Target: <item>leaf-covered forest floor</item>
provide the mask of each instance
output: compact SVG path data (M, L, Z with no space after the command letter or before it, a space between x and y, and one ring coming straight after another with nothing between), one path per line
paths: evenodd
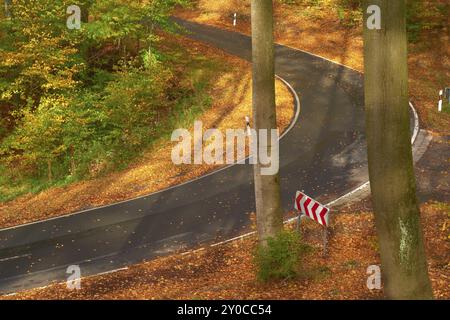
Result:
M44 288L27 291L14 295L0 297L4 299L202 299L383 299L383 290L367 290L367 267L380 264L373 214L368 211L362 211L358 204L343 213L336 214L332 221L332 234L329 241L327 257L322 256L322 227L311 220L302 222L301 232L303 239L311 248L303 257L299 265L299 276L289 281L273 281L265 284L257 281L253 257L256 244L255 236L226 244L162 258L132 266L128 269L109 274L84 278L81 281L81 290L68 290L65 283L57 284ZM430 275L435 297L439 299L450 299L449 274L449 206L436 202L422 205L422 217Z
M380 264L376 234L370 198L363 201L335 208L327 257L322 257L322 229L312 221L302 223L301 233L305 242L313 249L303 257L299 265L300 276L292 280L270 282L266 284L257 282L253 257L257 239L253 237L210 248L160 258L132 266L125 270L110 274L83 278L80 291L68 291L65 283L52 285L46 288L27 291L1 299L383 299L383 290L367 290L367 266ZM450 158L450 140L448 134L449 115L436 113L436 89L449 83L449 55L442 52L447 49L438 35L425 33L422 40L410 45L410 77L411 95L422 119L422 127L434 131L436 135L427 152L416 167L419 195L422 201L421 210L429 269L435 298L450 299L449 278L450 242L450 191L448 173ZM345 64L362 71L362 37L358 26L342 25L338 13L327 10L295 8L288 14L285 5L276 5L277 26L277 41L315 53ZM203 23L208 23L246 33L250 30L248 7L243 0L207 1L201 0L198 9L178 12L180 16ZM71 196L90 204L96 201L81 195L90 189L75 185L73 189L56 189L48 195L31 196L18 203L13 215L21 210L36 213L31 207L50 200L60 191L63 205L56 204L55 209L60 210ZM118 191L120 181L115 173L110 180L105 180L105 194L124 195ZM148 170L149 160L144 170L122 175L133 182ZM243 65L242 61L225 55L219 51L207 48L228 61ZM231 13L237 10L240 14L237 27L233 29ZM183 178L189 179L191 173L184 173ZM236 124L241 127L240 112ZM72 191L67 197L61 193ZM38 208L43 210L47 205L42 205ZM117 180L112 187L107 186ZM174 177L170 182L177 183ZM159 181L151 184L158 186ZM0 213L5 209L0 206Z
M192 179L217 169L219 166L205 165L174 165L171 159L171 151L175 143L170 141L170 135L165 134L125 170L104 175L94 179L82 181L65 186L51 188L37 194L29 194L8 202L0 203L0 228L27 223L129 199L154 192ZM195 120L202 120L205 130L218 127L223 133L227 129L245 129L245 115L251 116L251 69L249 63L218 50L186 38L172 35L166 35L162 50L166 53L178 57L176 69L180 88L190 88L193 97L206 96L208 98L192 99L190 108L197 108L198 110L187 115L180 115L187 129L192 128ZM286 130L294 115L294 99L291 92L281 81L277 80L277 120L280 131ZM203 105L195 105L199 102L208 101ZM199 83L203 85L199 89L194 88Z
M312 248L299 262L299 276L293 280L272 282L265 284L259 283L256 278L253 254L256 247L256 240L254 236L219 246L200 248L185 254L176 254L132 266L125 270L110 274L82 278L81 291L69 291L64 283L52 285L46 288L26 291L15 295L2 297L4 299L383 299L383 290L367 290L367 267L380 264L375 226L370 197L363 200L345 204L333 209L332 224L327 257L323 257L323 228L311 220L303 220L301 226L302 240ZM450 154L450 137L439 137L432 140L429 150L417 164L416 169L419 196L422 202L421 209L421 218L425 240L429 271L436 299L450 299L450 186L448 176L449 159L442 161L441 155Z
M359 71L363 71L364 67L361 9L342 8L342 1L334 0L308 1L288 1L293 4L286 4L281 1L275 1L275 37L277 42L316 54L351 67ZM450 106L443 113L438 112L437 107L439 90L450 85L450 54L448 22L448 14L449 4L444 0L436 1L422 1L424 7L416 9L415 18L417 22L410 24L409 61L409 80L411 100L418 111L422 128L433 131L438 134L449 135ZM176 15L182 18L201 23L212 25L246 34L251 34L250 11L250 0L228 0L220 1L197 0L195 7L188 9L178 10ZM233 15L236 11L238 15L237 26L233 27ZM432 27L438 24L448 25L442 30ZM421 32L413 32L420 26Z

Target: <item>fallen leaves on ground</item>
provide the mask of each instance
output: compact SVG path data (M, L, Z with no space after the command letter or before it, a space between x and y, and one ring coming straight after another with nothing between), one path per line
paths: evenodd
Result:
M328 257L322 257L322 227L311 220L304 220L301 230L304 240L314 249L303 258L300 275L297 279L286 281L275 281L265 284L259 283L256 279L253 257L256 241L254 237L238 240L227 244L183 254L179 254L132 266L127 270L105 275L82 278L81 290L69 291L64 284L57 284L46 288L27 291L14 296L2 297L6 299L383 299L383 290L369 290L366 285L368 276L366 272L369 265L380 265L373 213L367 212L338 214L332 219L333 231L329 242ZM422 216L430 276L436 299L450 299L449 274L449 206L441 203L430 203L422 206Z
M357 21L352 25L344 24L336 9L339 5L338 0L325 0L319 5L308 5L301 3L284 4L278 1L274 3L275 31L275 40L279 43L310 52L322 56L360 71L364 70L363 41L361 22ZM450 83L450 46L448 46L448 32L441 32L425 29L417 41L409 44L409 86L411 99L419 114L421 121L421 127L444 135L449 133L450 113L437 112L438 92ZM189 9L181 9L176 12L178 17L204 24L208 24L232 31L236 31L249 35L251 34L250 1L225 0L218 2L207 0L196 0L196 6ZM434 7L446 4L446 0L436 0L436 2L426 2L423 4ZM238 12L238 20L237 25L233 26L233 12Z
M125 170L94 179L80 182L63 187L52 188L37 194L30 194L6 203L0 203L0 228L13 226L71 213L134 198L164 189L190 180L220 168L223 165L174 165L171 159L171 153L175 143L170 142L170 137L158 142L138 160ZM191 55L202 56L218 61L226 65L227 72L217 71L213 78L215 82L210 85L209 93L213 100L212 106L204 112L198 120L203 121L204 131L211 128L216 128L225 133L226 129L245 129L245 115L252 116L251 98L252 94L251 69L250 63L198 42L182 37L165 35L167 45L180 45L189 50ZM289 125L294 115L294 99L291 92L282 82L277 80L276 84L277 96L277 122L280 132L284 131Z

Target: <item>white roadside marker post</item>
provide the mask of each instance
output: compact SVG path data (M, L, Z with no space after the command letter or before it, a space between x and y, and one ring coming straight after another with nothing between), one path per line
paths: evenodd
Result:
M233 26L236 26L237 24L237 13L234 13Z
M439 95L438 110L440 112L442 112L443 100L443 92L444 94L443 90L440 90Z
M250 136L252 135L251 131L250 120L249 116L245 116L246 125L247 135Z

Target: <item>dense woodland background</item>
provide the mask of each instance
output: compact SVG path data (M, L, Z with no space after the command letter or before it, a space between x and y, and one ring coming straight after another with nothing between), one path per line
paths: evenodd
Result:
M81 30L69 30L66 26L66 9L73 1L56 0L20 1L12 2L9 18L2 16L0 28L1 41L0 50L1 161L0 175L3 183L19 183L24 179L33 179L37 188L62 180L67 181L119 167L123 165L151 142L154 137L161 134L165 114L170 113L189 96L188 89L178 85L174 72L176 57L169 56L155 47L160 40L154 29L169 31L175 30L175 26L168 21L168 14L174 5L184 3L179 0L161 0L144 3L115 0L99 1L80 1L83 12L89 12L89 22L83 22Z
M6 201L28 192L37 192L54 185L63 185L77 180L96 176L125 167L155 140L167 135L186 117L210 104L210 98L204 95L204 83L193 78L183 78L179 71L183 51L179 48L169 50L164 47L164 34L178 30L169 20L172 9L179 6L195 6L197 1L175 0L126 1L122 0L83 0L77 2L83 10L83 22L81 30L69 30L66 25L66 8L74 2L67 0L12 0L8 12L1 11L0 22L0 201ZM432 30L442 32L448 22L448 7L445 3L410 0L408 4L408 27L410 42L418 41L422 32ZM356 27L362 23L361 0L339 0L332 3L343 26ZM320 8L324 0L277 0L285 4ZM244 0L235 6L248 5Z

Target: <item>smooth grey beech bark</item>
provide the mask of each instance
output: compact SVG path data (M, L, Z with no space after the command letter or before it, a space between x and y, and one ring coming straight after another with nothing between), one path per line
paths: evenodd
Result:
M271 129L276 129L275 87L274 56L273 19L273 4L272 0L252 0L251 5L252 32L253 78L253 108L254 126L257 132L261 129L268 129L268 139L267 144L268 150L272 150L270 135ZM279 174L271 175L261 175L262 164L258 160L254 167L255 196L256 200L257 226L259 241L261 245L265 245L268 238L273 237L282 231L283 227L282 213L280 195L280 185ZM259 144L261 139L257 139Z
M427 269L420 218L420 211L416 194L416 187L410 134L407 51L406 16L406 0L364 0L363 8L365 13L364 26L365 88L366 122L370 182L380 251L385 295L391 299L428 299L433 297Z

